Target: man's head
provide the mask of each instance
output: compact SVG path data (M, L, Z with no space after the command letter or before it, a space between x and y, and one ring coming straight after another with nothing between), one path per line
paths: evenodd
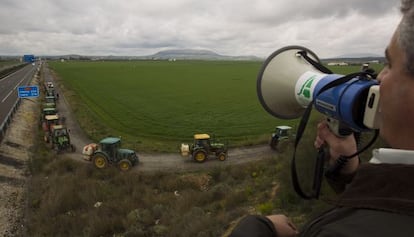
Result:
M402 5L401 10L403 14L401 22L395 32L386 50L386 56L388 63L377 77L380 82L380 91L381 95L380 106L382 123L380 129L381 137L394 148L407 149L414 150L414 60L414 0L402 0Z
M414 63L409 63L414 61L414 26L413 28L414 22L414 0L402 0L401 11L403 13L403 17L399 26L399 42L402 48L406 53L407 66L407 70L409 70L414 76Z

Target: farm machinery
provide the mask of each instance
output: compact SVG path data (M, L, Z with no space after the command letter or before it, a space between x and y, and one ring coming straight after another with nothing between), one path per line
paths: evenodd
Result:
M56 98L53 96L46 96L45 99L45 103L43 104L43 108L56 108Z
M44 141L51 144L51 148L56 151L57 154L63 151L75 152L75 146L71 142L69 131L63 124L64 118L60 117L57 110L56 105L57 99L54 87L52 82L46 82L44 90L44 102L42 106L41 114L40 119L40 124L44 133Z
M121 148L121 139L116 137L106 137L99 142L99 144L94 143L86 145L83 149L83 156L84 154L87 160L92 161L93 165L98 169L102 169L106 168L109 164L116 165L119 169L123 171L127 171L131 169L131 167L139 163L139 159L135 151L128 149Z
M227 144L217 142L215 139L211 139L209 134L195 134L193 143L191 145L185 144L181 144L181 155L185 157L190 155L193 160L200 163L204 162L210 155L215 155L215 157L221 161L226 160L228 152Z
M44 132L44 141L48 143L52 134L51 132L54 126L59 125L59 117L57 114L53 114L51 115L45 115L44 117L41 125Z
M291 141L292 137L291 132L292 127L284 125L281 126L276 126L275 131L272 135L271 138L270 143L270 147L274 150L278 151L282 151L283 146L287 144L285 143Z
M62 152L63 151L68 151L73 152L75 151L75 147L70 141L70 137L68 129L65 126L61 125L54 125L51 129L51 134L50 138L52 145L52 149L53 149L58 153Z
M41 120L44 120L47 115L55 115L57 114L57 110L56 107L46 107L42 109L41 114Z

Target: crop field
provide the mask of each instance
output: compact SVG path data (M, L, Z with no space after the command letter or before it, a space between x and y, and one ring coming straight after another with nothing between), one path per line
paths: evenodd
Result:
M0 69L8 67L15 65L17 65L21 63L17 60L8 60L4 61L0 60Z
M130 142L145 150L162 150L163 144L173 144L191 140L194 133L209 133L228 141L230 146L255 144L266 142L276 125L295 125L297 121L283 121L270 116L262 107L257 99L256 88L256 81L262 62L226 61L118 61L92 62L49 62L49 64L63 82L70 95L69 99L82 126L91 138L98 139L108 135L122 136L124 141ZM343 74L358 71L360 66L333 68L336 73Z

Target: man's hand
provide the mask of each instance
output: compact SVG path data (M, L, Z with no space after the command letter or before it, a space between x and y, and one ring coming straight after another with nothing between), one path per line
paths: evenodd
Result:
M277 214L279 215L275 215L265 216L270 220L271 220L275 227L277 234L278 237L290 237L297 236L299 232L298 232L296 227L294 225L289 219L288 217L282 214Z
M353 135L351 135L344 137L339 137L332 133L328 126L327 122L320 122L317 127L317 135L314 144L315 147L319 149L324 145L328 145L330 158L329 163L333 165L340 156L349 156L357 152L357 147L355 139ZM357 156L356 156L349 159L347 163L340 172L344 174L349 174L355 172L359 164L359 160Z

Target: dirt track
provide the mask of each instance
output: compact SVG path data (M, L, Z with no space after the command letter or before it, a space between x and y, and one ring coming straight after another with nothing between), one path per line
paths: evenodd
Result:
M27 162L30 158L31 146L35 140L34 132L37 128L38 119L40 115L39 107L40 99L32 99L28 100L23 100L3 141L0 146L0 236L19 236L24 227L23 217L22 213L25 200L24 195L24 191L27 175L25 167ZM228 165L234 165L272 157L276 155L268 145L255 146L230 149L228 153L228 158L224 161L219 161L215 159L208 160L204 163L200 164L182 157L178 154L162 154L138 153L141 163L133 168L132 172L144 171L148 172L155 171L190 171L199 170ZM58 104L59 115L65 117L65 123L70 130L71 140L76 148L76 152L63 154L91 166L90 162L84 160L81 153L83 146L92 142L87 137L76 121L66 100L63 93L59 93L60 97ZM45 81L52 81L55 85L57 91L59 92L59 83L53 76L47 67L43 65L42 72ZM34 83L39 83L38 79L34 79Z

